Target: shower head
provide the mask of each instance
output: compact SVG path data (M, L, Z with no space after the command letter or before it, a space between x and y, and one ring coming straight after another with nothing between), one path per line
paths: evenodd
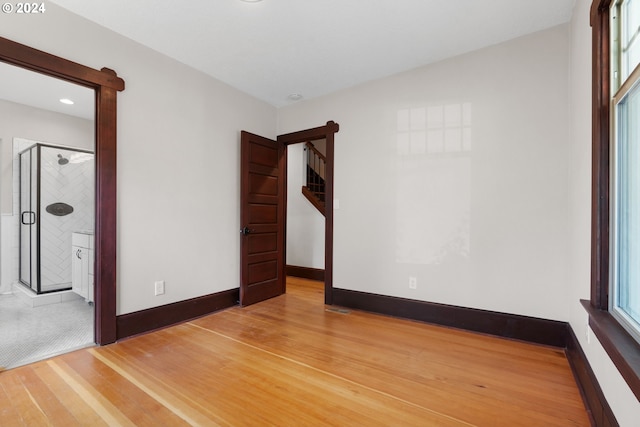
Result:
M65 165L69 163L69 160L61 155L62 154L58 154L58 164L61 165Z

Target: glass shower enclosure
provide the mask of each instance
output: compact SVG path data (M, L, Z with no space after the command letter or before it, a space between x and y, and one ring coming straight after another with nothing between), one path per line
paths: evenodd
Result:
M75 148L52 146L38 143L19 153L20 175L20 192L19 273L20 282L38 294L70 289L72 280L72 232L92 233L94 225L94 176L95 165L93 153Z

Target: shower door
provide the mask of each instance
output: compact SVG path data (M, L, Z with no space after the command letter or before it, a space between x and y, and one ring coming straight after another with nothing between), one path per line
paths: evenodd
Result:
M72 232L93 233L94 215L94 155L90 152L71 148L45 145L39 143L20 153L20 281L38 294L72 288Z
M38 228L36 222L37 216L36 212L38 204L37 196L38 192L37 186L38 178L38 158L36 150L36 145L20 154L20 265L20 281L25 285L37 292L38 276L38 247L37 243L38 239Z

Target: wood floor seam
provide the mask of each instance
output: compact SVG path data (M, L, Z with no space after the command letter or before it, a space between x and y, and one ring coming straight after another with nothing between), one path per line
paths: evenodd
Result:
M26 392L29 398L34 405L37 409L42 415L42 416L46 418L46 415L42 408L38 403L31 392L27 389L26 388ZM24 383L21 378L20 381L24 386Z
M71 387L81 399L87 403L109 426L130 426L135 427L135 424L114 407L112 405L108 408L92 393L80 382L74 378L62 368L59 364L52 360L47 361L47 365L51 367L61 379ZM115 416L119 415L128 422L124 423Z
M193 426L199 426L203 424L190 416L184 411L157 393L120 367L114 363L95 349L89 349L89 351L92 355L119 374L136 387L180 418L186 422ZM212 421L207 424L213 427L220 427L222 424L215 423L214 425ZM169 386L163 383L167 388L171 388ZM155 381L163 382L157 379L156 378Z

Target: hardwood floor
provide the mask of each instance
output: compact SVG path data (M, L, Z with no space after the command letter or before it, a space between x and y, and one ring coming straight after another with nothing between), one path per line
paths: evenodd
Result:
M0 373L0 425L5 426L217 426L568 426L588 426L589 421L567 361L562 350L496 338L360 312L336 312L323 305L322 283L289 277L287 294L246 308L235 307L196 320L103 347L87 349Z

